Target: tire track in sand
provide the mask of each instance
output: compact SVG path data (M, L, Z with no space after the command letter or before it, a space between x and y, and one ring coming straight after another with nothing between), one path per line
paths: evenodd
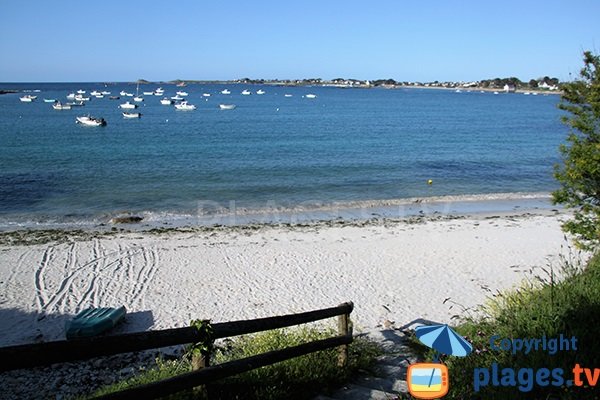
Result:
M34 284L36 296L36 304L38 311L45 311L46 306L48 302L48 299L46 295L45 274L49 263L53 261L54 255L54 246L48 246L44 252L41 260L34 274Z

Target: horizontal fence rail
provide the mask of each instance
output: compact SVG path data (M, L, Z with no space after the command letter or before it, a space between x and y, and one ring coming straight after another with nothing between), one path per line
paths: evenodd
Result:
M99 400L132 399L153 399L165 396L182 390L189 389L224 378L269 365L318 351L352 343L353 338L351 334L311 342L295 346L221 364L186 373L160 381L94 398Z
M13 346L0 348L0 372L10 370L48 365L55 363L89 359L95 357L112 355L184 344L195 343L201 340L195 327L183 327L164 330L86 338ZM219 323L212 324L214 334L212 338L217 339L298 325L342 315L349 315L353 309L353 302L347 302L335 307L289 315Z

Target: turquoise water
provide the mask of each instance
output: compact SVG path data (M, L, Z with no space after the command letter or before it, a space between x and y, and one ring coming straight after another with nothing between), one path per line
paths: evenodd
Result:
M157 96L145 96L140 120L124 120L117 106L126 100L93 99L84 107L58 112L41 99L53 97L66 102L65 95L76 90L108 90L115 96L122 90L135 93L136 85L118 84L0 84L3 89L39 90L35 103L20 103L18 94L0 95L0 224L60 221L95 221L125 211L161 218L210 212L235 205L239 210L286 209L335 202L370 202L432 196L462 196L525 192L549 192L557 186L552 176L552 165L559 161L558 146L566 138L566 128L559 122L558 96L482 93L411 89L346 89L323 87L283 87L240 85L187 85L188 100L199 108L189 113L161 105ZM75 116L89 114L107 119L107 127L86 127L75 124ZM161 85L169 98L179 89L172 85ZM219 110L219 103L236 104L236 110ZM160 85L141 85L140 92L153 90ZM223 88L231 89L231 96L219 93ZM303 97L310 92L318 95L314 100ZM245 88L253 92L249 97L240 94ZM258 88L267 92L257 96Z

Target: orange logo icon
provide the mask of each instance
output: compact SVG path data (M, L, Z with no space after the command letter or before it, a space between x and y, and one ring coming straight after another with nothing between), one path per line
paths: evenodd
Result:
M442 397L448 393L449 383L448 369L444 364L434 363L417 363L409 366L407 373L407 384L410 394L414 397L420 399L434 399Z

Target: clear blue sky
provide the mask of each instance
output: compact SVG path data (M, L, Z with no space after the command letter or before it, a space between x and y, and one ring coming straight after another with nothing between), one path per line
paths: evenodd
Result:
M81 81L130 81L140 78L151 80L196 79L276 78L280 79L317 77L328 79L340 77L363 79L391 78L404 81L469 80L514 76L523 80L546 75L564 80L579 73L582 50L600 51L600 0L531 1L443 0L338 1L240 0L223 1L57 0L34 0L18 1L0 0L0 82Z

